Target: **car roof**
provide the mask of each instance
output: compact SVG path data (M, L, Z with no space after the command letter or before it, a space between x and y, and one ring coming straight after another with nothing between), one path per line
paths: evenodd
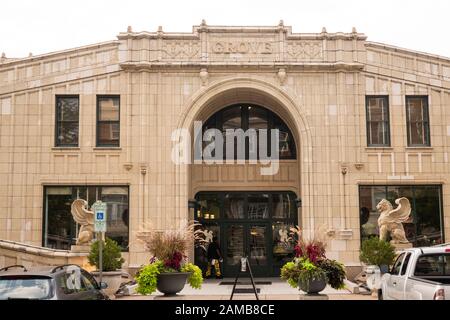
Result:
M442 253L446 253L450 252L450 244L443 244L445 245L441 245L429 247L423 247L409 248L401 251L417 252L419 251L424 254Z
M22 266L11 266L6 270L0 269L0 276L19 276L23 275L32 276L41 276L54 277L60 273L64 273L67 266L58 266L54 265L52 266L35 266L26 268ZM77 267L81 269L79 266L73 265L73 267Z

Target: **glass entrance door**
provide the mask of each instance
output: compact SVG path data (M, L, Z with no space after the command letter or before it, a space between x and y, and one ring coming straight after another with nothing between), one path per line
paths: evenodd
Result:
M224 260L221 266L224 277L233 277L239 272L241 265L241 258L248 256L254 276L278 276L282 265L293 258L294 251L292 242L288 240L290 228L297 225L298 210L295 202L296 196L293 192L272 191L214 192L201 192L196 195L197 205L195 212L195 218L201 225L201 229L212 237L218 238ZM196 263L205 271L207 267L207 247L197 249L195 256Z
M224 226L225 230L223 243L225 243L224 254L224 273L228 276L234 276L239 272L241 265L241 258L247 256L249 260L254 276L265 276L270 274L270 264L268 252L271 235L269 231L269 225L266 223L247 223L228 223Z

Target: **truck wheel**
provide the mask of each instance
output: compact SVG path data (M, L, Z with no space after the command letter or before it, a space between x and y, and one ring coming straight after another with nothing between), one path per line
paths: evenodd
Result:
M378 300L383 300L382 290L380 289L378 289L377 294Z

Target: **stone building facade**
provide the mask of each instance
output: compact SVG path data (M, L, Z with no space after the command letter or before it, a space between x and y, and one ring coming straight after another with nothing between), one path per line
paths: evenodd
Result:
M144 226L159 229L174 229L194 217L218 235L229 266L225 273L232 274L237 257L248 252L256 264L264 266L257 272L262 275L272 275L288 250L280 242L281 231L298 223L307 235L324 225L329 236L328 255L350 266L359 265L359 250L362 239L377 234L375 205L382 198L408 197L413 205L412 219L405 228L413 245L426 245L443 242L450 234L449 154L450 150L450 76L450 59L367 41L366 36L354 30L350 33L294 33L281 22L275 27L225 27L202 24L194 27L192 33L134 32L130 29L118 35L118 40L22 59L0 59L0 239L59 249L68 249L78 228L70 217L70 202L78 197L93 202L99 198L109 203L108 234L122 245L127 266L144 264L150 256L135 239L136 232ZM193 134L194 120L211 121L220 129L245 122L248 129L254 119L259 125L283 128L285 134L279 144L288 155L282 158L276 175L260 175L261 164L175 164L172 160L174 130L182 128Z

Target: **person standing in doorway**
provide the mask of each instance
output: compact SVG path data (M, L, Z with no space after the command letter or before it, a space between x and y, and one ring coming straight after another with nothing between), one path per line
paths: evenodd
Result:
M218 243L218 239L216 236L212 239L214 240L209 244L208 248L207 253L208 264L206 274L206 278L210 278L211 276L211 269L213 266L215 270L215 274L217 279L221 279L223 278L221 274L221 265L220 265L223 261L222 255L219 242Z

